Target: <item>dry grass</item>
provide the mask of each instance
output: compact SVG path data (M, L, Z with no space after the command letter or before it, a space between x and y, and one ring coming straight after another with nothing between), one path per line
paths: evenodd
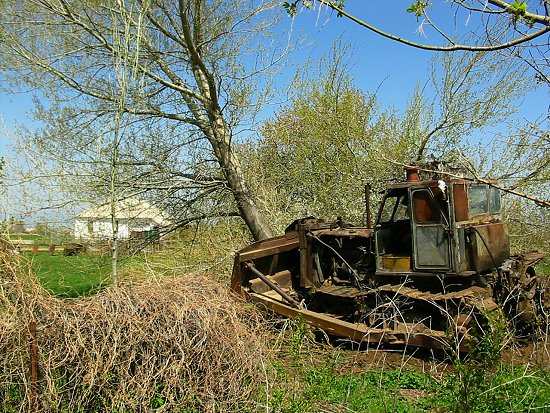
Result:
M40 403L43 411L146 411L194 411L209 412L242 410L264 378L263 365L267 354L260 330L262 323L257 314L231 297L226 287L207 278L198 276L180 276L122 286L118 289L109 288L92 297L70 301L57 300L45 294L24 265L3 257L0 290L0 392L6 407L14 407L14 411L29 411L31 401L29 381L29 323L36 320L38 328L40 379Z

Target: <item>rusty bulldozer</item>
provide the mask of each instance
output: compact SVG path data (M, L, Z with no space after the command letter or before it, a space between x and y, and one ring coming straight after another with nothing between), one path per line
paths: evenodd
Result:
M329 335L366 343L444 349L452 345L464 352L472 350L477 342L476 333L486 324L488 315L496 311L506 316L516 335L527 337L546 324L549 309L547 283L535 274L534 264L543 258L543 254L533 253L511 256L507 227L500 219L501 204L500 191L489 184L437 173L424 178L418 168L408 166L405 181L389 185L385 191L376 222L372 226L367 195L366 227L346 226L340 219L333 223L310 217L298 220L288 227L284 235L251 244L237 253L232 276L232 291L283 316L300 319L323 330Z

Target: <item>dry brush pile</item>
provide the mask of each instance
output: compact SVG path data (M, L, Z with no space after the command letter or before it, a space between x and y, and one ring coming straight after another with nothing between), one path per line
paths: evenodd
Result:
M0 290L0 397L3 411L29 411L34 403L29 374L29 324L36 321L39 350L38 360L39 366L38 397L41 411L54 412L123 411L177 411L200 412L235 411L246 408L264 375L263 364L267 355L260 331L261 321L256 314L230 297L226 287L204 277L181 276L107 289L92 297L69 301L58 300L46 294L23 263L9 260L4 255L1 259Z

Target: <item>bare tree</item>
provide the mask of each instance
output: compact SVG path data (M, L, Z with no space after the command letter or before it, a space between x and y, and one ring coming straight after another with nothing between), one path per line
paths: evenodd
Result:
M442 54L432 61L430 80L434 97L431 101L421 89L417 89L407 108L403 122L404 132L414 138L414 146L416 151L415 162L422 162L429 153L441 155L460 149L471 135L492 126L505 124L518 111L516 101L524 95L531 85L524 71L520 70L513 63L497 55L485 52L471 53Z
M233 150L233 141L265 94L253 79L278 64L283 50L273 43L264 48L269 26L274 24L273 2L202 0L189 1L149 0L126 2L116 1L31 0L23 3L13 1L3 2L2 37L1 50L4 58L0 66L12 85L23 85L41 90L51 101L38 110L47 127L33 137L35 147L45 149L43 153L78 164L85 158L92 164L107 145L99 131L115 132L107 119L117 113L123 114L126 140L118 143L120 150L118 164L133 174L131 191L168 190L172 196L204 197L212 188L230 194L235 208L256 239L270 237L271 230L243 176L240 163ZM122 91L117 81L117 65L121 62L134 72L125 85L125 99L120 99ZM122 41L132 45L127 48L116 47ZM170 168L178 163L185 164L184 168ZM124 177L117 184L124 186ZM63 147L65 152L54 151Z

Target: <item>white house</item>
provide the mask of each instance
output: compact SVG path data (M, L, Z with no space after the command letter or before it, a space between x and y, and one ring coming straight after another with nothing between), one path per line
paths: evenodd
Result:
M144 232L153 230L156 228L166 226L171 223L166 213L165 213L158 208L145 201L130 198L117 202L115 215L118 222L118 239L127 239L133 236L142 236ZM113 232L111 220L111 204L103 204L89 209L79 214L75 219L74 233L75 239L89 240L94 239L105 239L112 238Z

